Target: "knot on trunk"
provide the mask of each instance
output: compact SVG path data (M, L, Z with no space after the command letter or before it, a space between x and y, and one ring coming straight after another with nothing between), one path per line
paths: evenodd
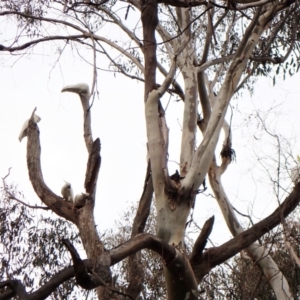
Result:
M174 211L177 207L180 202L180 198L181 196L179 192L181 185L180 180L184 179L184 177L181 177L177 169L176 172L172 175L166 178L165 186L165 190L164 191L168 199L168 205L171 210Z
M198 192L193 190L193 186L189 191L184 191L184 187L183 189L181 185L181 180L185 178L186 177L181 177L177 169L176 171L173 175L165 177L165 186L164 190L166 197L167 195L169 209L170 208L173 212L179 204L184 203L191 207L193 204L195 197Z

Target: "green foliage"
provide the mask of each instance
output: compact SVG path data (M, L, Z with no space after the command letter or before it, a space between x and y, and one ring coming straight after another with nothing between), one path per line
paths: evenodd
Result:
M148 250L143 250L142 253L141 265L145 271L145 276L143 284L143 290L140 299L151 300L160 299L164 299L166 292L164 281L162 262L160 257L155 253ZM120 217L118 221L116 221L114 228L107 231L105 235L106 248L111 249L130 239L131 235L131 227L136 211L136 205L131 204L131 206ZM129 276L128 271L128 257L112 268L115 281L115 288L126 293L126 288L128 285ZM156 224L154 207L152 207L144 232L155 234L155 228Z
M208 295L213 295L213 299L244 300L252 299L267 300L276 300L276 297L267 279L263 274L259 266L254 262L243 252L241 256L237 256L227 261L225 265L218 266L208 274L199 288ZM295 300L300 298L300 270L291 257L284 244L284 239L283 232L275 229L264 237L261 241L284 275L288 282ZM292 221L290 216L288 223L288 228L291 233L289 239L294 246L295 253L300 257L300 233L299 218L296 219L299 221ZM297 212L293 215L296 216Z
M75 246L78 250L82 247L77 230L74 225L45 211L39 214L40 210L33 210L10 198L5 190L1 187L0 206L0 262L2 267L0 269L0 281L4 281L8 279L20 279L26 288L27 292L31 292L42 286L56 273L72 263L70 256L61 242L61 238L68 238ZM50 299L77 299L78 295L83 295L87 293L78 289L75 285L74 279L63 284L51 295ZM11 195L18 199L22 199L22 194L16 190L15 186L11 185L6 187Z
M46 283L54 274L72 263L65 247L60 243L61 238L68 238L79 250L81 246L77 231L73 225L66 221L44 212L40 215L14 200L10 200L2 187L1 191L0 214L0 233L1 250L0 259L2 267L0 271L0 282L9 278L20 279L25 285L29 293ZM262 300L276 300L275 296L266 278L261 273L259 266L244 254L243 257L237 256L227 261L225 265L218 266L210 272L199 286L200 299L206 299L210 297L214 299L247 300L253 297ZM284 245L283 233L273 229L261 242L266 247L288 281L295 298L300 298L300 271L298 266L294 263ZM158 255L148 250L142 250L141 263L145 273L145 278L143 284L143 290L138 299L142 300L148 300L165 299L166 293L162 269L163 267L161 259ZM130 239L131 235L131 225L136 212L136 206L132 205L120 217L113 229L107 230L102 237L105 241L105 248L110 249ZM49 299L97 299L93 292L87 292L77 288L74 279L64 283L51 295ZM113 288L125 293L129 282L128 265L128 258L113 267ZM295 246L294 250L300 257L300 226L298 221L294 221L289 220L288 225L291 243ZM154 208L152 208L146 225L145 232L155 234L156 221ZM190 253L193 243L192 235L188 233L186 241L186 252ZM11 185L8 190L17 198L22 198L22 194L17 191L15 186ZM188 232L200 232L197 224L192 223L188 228ZM124 299L119 295L117 299Z
M201 299L230 300L247 300L253 297L262 300L271 300L276 298L272 289L268 281L265 276L261 274L261 268L243 253L243 256L236 256L228 261L224 264L213 269L204 279L198 288ZM300 296L300 271L297 265L294 263L284 245L283 238L283 233L275 229L262 239L262 244L269 250L271 255L286 278L297 300ZM164 280L162 273L162 263L160 258L153 252L144 250L142 253L142 265L145 270L144 292L139 299L144 300L166 299ZM131 233L131 226L136 210L135 205L131 205L124 214L121 215L114 228L105 233L106 248L112 248L130 239ZM128 260L124 260L114 267L115 288L125 292L128 284ZM291 216L288 223L291 233L292 243L296 246L295 251L300 257L300 227L298 222L293 221ZM186 243L187 253L190 253L194 242L191 237L196 235L191 232L199 232L199 226L193 222L188 228ZM156 222L154 209L152 209L144 232L155 233Z

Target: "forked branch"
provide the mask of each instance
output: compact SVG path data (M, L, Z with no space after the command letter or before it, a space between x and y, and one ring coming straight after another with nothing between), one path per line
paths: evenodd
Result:
M198 282L200 282L205 275L213 268L218 265L222 263L242 250L246 248L256 241L266 233L270 231L275 227L281 223L283 219L287 217L296 207L300 201L300 184L297 184L292 192L278 208L270 215L247 230L241 233L234 238L225 243L218 247L211 248L204 252L200 259L193 267L194 272Z
M75 223L74 216L72 212L73 204L63 200L60 196L56 195L46 184L44 181L41 166L40 155L41 157L41 149L39 137L39 130L37 124L33 120L33 114L29 121L27 132L27 164L29 175L30 180L34 189L36 193L43 203L47 206L58 215L74 223Z

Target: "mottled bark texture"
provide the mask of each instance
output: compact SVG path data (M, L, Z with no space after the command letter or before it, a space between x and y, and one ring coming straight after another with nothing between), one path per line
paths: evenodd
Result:
M164 116L159 115L159 106L161 94L160 90L155 90L156 86L156 69L157 65L156 58L156 49L155 30L158 23L157 12L157 2L152 0L142 2L142 16L144 47L145 69L145 108L149 154L152 170L152 177L157 206L157 232L158 236L168 243L176 245L182 248L186 221L191 205L190 199L182 198L178 193L178 183L172 181L163 170L164 165L167 160L167 151L165 151L168 143L166 133L168 131L162 129L163 120L159 119ZM175 260L164 267L164 273L166 278L167 294L168 299L198 299L193 292L197 290L197 286L196 281L188 260L185 257L185 255L179 254ZM171 84L172 80L162 85L166 88ZM168 187L165 186L168 181Z

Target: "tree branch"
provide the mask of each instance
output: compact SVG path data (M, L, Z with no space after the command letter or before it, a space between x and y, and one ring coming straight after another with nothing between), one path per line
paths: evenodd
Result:
M94 199L94 194L96 186L101 163L101 158L100 154L101 148L100 140L98 137L93 143L89 155L86 172L84 185L87 193L89 193Z
M102 285L107 282L111 282L111 274L110 270L108 266L102 266L98 264L97 267L97 276L102 280L100 280L93 275L91 275L86 266L84 262L80 257L74 246L71 244L69 240L63 238L62 242L70 252L72 258L75 275L77 284L81 286L83 289L90 290Z
M219 135L227 109L230 100L235 91L242 74L245 70L246 64L255 46L257 45L258 41L271 17L273 12L271 7L266 13L259 17L258 21L247 29L250 33L244 35L249 37L249 39L241 44L235 55L234 59L230 66L217 98L217 102L214 108L207 127L205 134L201 143L197 149L190 169L182 183L182 193L185 193L191 190L191 188L197 190L202 183L212 160ZM261 11L259 7L257 11Z
M79 39L85 39L88 37L84 35L68 35L66 36L52 36L44 38L37 39L23 44L19 46L14 47L6 46L0 44L0 51L4 51L13 52L23 50L42 42L57 40L73 40L77 42L80 42ZM0 14L1 16L1 12Z
M204 252L199 262L195 265L193 267L194 272L198 282L213 268L218 265L237 254L239 252L249 246L266 233L268 232L281 223L281 221L289 215L296 207L300 201L300 184L297 184L291 193L279 207L270 215L247 230L239 234L234 238L230 240L222 245L218 247L211 248Z
M195 243L191 254L189 260L192 267L201 259L202 255L202 253L205 247L210 234L211 234L213 228L214 222L214 216L213 216L207 220L202 228L202 229Z
M48 186L44 183L42 172L40 159L41 151L39 136L39 130L37 124L33 120L32 116L29 121L27 132L27 164L29 175L30 180L34 189L36 193L43 203L49 207L53 211L60 216L74 223L75 223L74 216L72 212L73 204L66 201L62 198L53 193Z
M208 4L208 2L203 0L204 1L196 1L198 0L193 1L177 0L159 0L158 3L164 3L164 4L176 7L188 8L190 7L203 6L201 5L207 6Z
M194 49L188 41L190 41L192 35L190 26L191 20L190 9L176 9L180 20L179 24L182 28L187 28L187 30L182 30L183 34L182 33L181 45L185 47L182 54L180 62L181 62L181 71L184 81L184 88L185 96L183 116L182 132L180 156L180 176L185 177L190 168L194 156L196 140L197 108L197 82L196 73L194 67Z
M162 240L150 234L140 234L111 250L103 253L103 254L96 258L97 264L101 267L96 270L96 274L106 283L108 279L107 267L115 264L142 249L149 249L159 254L167 265L171 263L175 258L178 259L183 256L172 247ZM30 294L24 292L25 289L20 281L12 281L12 280L0 282L0 288L13 285L17 287L9 294L13 296L21 296L21 300L42 300L49 296L56 288L64 282L75 276L74 266L70 266L57 273L45 284L36 291ZM95 260L87 259L81 261L76 251L68 245L68 249L71 250L72 257L81 268L83 262L86 273L92 273L95 269ZM2 298L0 294L0 300L6 299L8 298ZM103 285L100 279L99 281Z

